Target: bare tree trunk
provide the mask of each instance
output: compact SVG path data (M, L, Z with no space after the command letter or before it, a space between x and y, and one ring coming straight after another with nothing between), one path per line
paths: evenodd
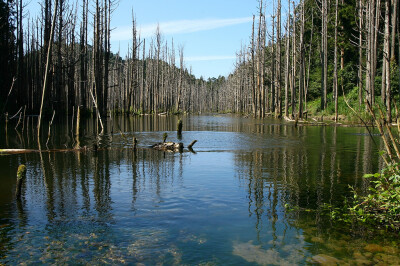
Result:
M381 14L381 0L376 0L375 15L375 22L373 22L373 26L372 29L373 33L372 50L372 62L371 74L372 72L371 79L371 104L375 104L375 81L377 66L377 53L378 39L379 25ZM375 0L372 1L375 2Z
M107 109L109 89L109 65L111 50L110 38L111 28L110 30L111 24L111 0L104 0L104 17L105 19L103 29L104 27L104 35L105 35L104 39L105 43L104 60L104 74L103 79L104 77L103 86L103 102L102 104L103 108L103 112L106 116L107 112Z
M337 48L338 30L338 0L336 0L335 7L335 32L334 39L335 37L334 44L334 71L333 84L333 88L335 104L335 120L337 123L338 119L338 69L337 58L337 54L338 46Z
M161 47L162 39L160 29L158 24L156 32L156 61L155 86L156 90L155 99L156 99L155 104L154 113L157 114L159 108L160 96L160 78L161 74L160 59Z
M146 49L146 43L144 38L143 44L143 48L142 63L142 92L141 94L142 98L141 105L141 109L143 113L146 113L147 109L146 108L146 100L145 96L146 86L146 76L147 72L146 61L145 53Z
M292 118L294 118L296 110L295 98L296 96L296 71L297 61L296 32L296 9L294 1L293 2L293 31L292 36L293 34L292 49L292 67L291 96L291 101L292 113L291 111Z
M178 92L176 104L176 111L179 112L180 108L182 95L183 79L184 58L184 48L182 45L180 48L179 46L180 64L179 81L178 88Z
M285 116L288 117L289 115L289 100L288 96L289 86L289 79L290 59L290 18L291 14L290 5L290 0L288 0L288 8L289 10L287 15L286 34L286 47L285 51L286 61L285 80Z
M63 26L64 0L59 0L58 29L58 39L56 42L56 51L57 57L56 64L56 68L55 85L52 97L52 102L55 103L62 101L64 97L64 92L62 91L63 85L63 68L62 55L63 33ZM61 113L61 109L68 110L68 104L65 100L65 107L60 104L56 104L53 108L58 112L56 113Z
M375 84L377 57L377 41L379 27L380 13L380 0L372 0L368 2L368 12L367 17L368 21L366 26L367 28L367 63L366 83L367 87L366 89L368 94L367 99L371 107L375 102Z
M103 86L103 62L102 57L103 59L102 35L102 26L101 28L102 23L101 14L102 14L100 5L98 0L96 0L96 7L95 18L94 29L95 27L94 34L94 41L93 50L94 56L93 69L94 77L95 91L94 91L97 104L101 117L104 113L103 98L103 91L104 93Z
M367 7L366 26L367 37L366 54L366 90L367 94L366 98L370 105L371 103L372 105L371 83L372 75L372 49L373 49L372 45L373 32L372 34L373 24L373 7L375 3L375 1L373 0L368 2L367 1L368 9Z
M327 106L327 84L328 78L327 80L328 64L327 59L328 59L327 55L328 51L327 41L328 41L327 23L328 11L328 0L322 0L322 15L321 19L322 23L321 42L321 64L322 68L321 89L321 110L325 110Z
M138 82L137 81L137 72L136 74L137 66L137 53L138 45L137 36L136 21L132 10L132 38L133 42L132 47L132 56L131 60L132 64L130 72L131 78L128 89L129 90L128 95L128 100L127 98L128 103L127 106L128 110L126 110L126 112L130 112L131 107L133 110L133 105L132 101L134 96L134 91L136 92Z
M364 7L363 0L359 0L359 10L358 14L359 18L359 48L358 46L359 51L359 55L358 74L358 83L359 101L359 105L362 106L363 102L363 51L363 26L364 28L363 21L363 17L364 17L363 13Z
M313 9L311 12L312 16L311 21L311 34L309 48L308 66L307 71L307 75L305 89L305 109L307 112L307 99L309 83L310 76L311 62L311 56L313 47L312 47L314 32L314 20Z
M391 112L391 91L390 68L390 4L389 0L385 0L385 10L384 31L384 35L383 58L382 81L382 93L381 97L383 102L386 106L387 119L390 124L392 119Z
M305 24L305 8L304 1L302 1L301 4L301 19L300 40L300 68L299 87L299 110L298 117L301 118L303 117L303 106L304 86L304 68L305 64L304 43L304 34L305 28L304 30Z
M281 37L281 0L278 0L277 21L277 39L276 44L277 48L276 50L277 58L276 79L276 83L277 87L276 88L277 94L276 98L277 98L277 107L275 112L276 116L282 116L282 108L281 87Z
M41 103L37 129L38 133L38 142L40 143L39 138L40 140L40 131L42 114L45 95L47 82L48 72L49 74L50 56L52 46L54 34L56 17L57 13L58 4L58 0L55 0L55 5L53 17L52 22L51 30L48 48L46 65L44 82L43 86Z
M390 59L395 58L395 50L396 34L398 15L398 0L392 0L391 7L392 5L391 22L391 31L392 29L391 36L391 42L390 53L391 51Z
M262 44L261 55L262 53L261 60L262 60L261 67L261 76L262 96L262 104L261 102L262 108L262 118L266 117L265 116L266 110L266 89L265 82L266 56L266 24L265 15L263 15L263 19L262 36Z
M263 55L262 49L263 51L262 44L262 30L263 24L262 26L263 8L263 2L262 0L260 1L259 12L259 23L258 27L257 48L257 89L258 95L257 100L258 98L258 103L257 105L259 110L258 111L258 115L260 118L263 117L262 98L262 80L261 82L262 76L262 53Z
M17 72L18 80L18 94L19 102L21 103L25 103L25 97L26 99L24 87L25 89L25 77L24 56L24 46L23 48L24 43L23 18L23 2L24 1L20 0L18 5L18 1L17 0L18 16L17 14L18 22L17 20L18 28L18 74Z
M85 110L86 112L86 102L87 80L87 26L87 18L88 12L87 8L88 2L87 0L83 0L82 7L82 19L80 35L80 89L80 93L79 104L84 112Z
M256 117L257 111L257 107L256 102L257 104L256 95L256 90L255 71L255 38L254 34L255 28L254 30L255 24L255 16L253 16L252 36L251 51L252 69L251 73L252 79L252 93L253 99L252 97L253 103L253 116Z
M272 25L272 29L271 52L271 77L270 76L271 84L271 112L275 113L276 107L276 87L275 76L276 74L275 72L276 66L275 58L276 59L275 53L276 55L275 48L275 15L273 15ZM275 13L275 8L274 11Z

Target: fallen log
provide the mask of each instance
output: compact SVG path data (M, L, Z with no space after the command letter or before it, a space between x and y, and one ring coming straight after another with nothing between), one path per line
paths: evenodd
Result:
M183 151L184 145L183 147L183 143L167 142L162 142L164 143L160 143L152 145L152 148L157 150L166 151L179 151L179 152Z
M11 154L28 153L37 152L37 150L29 149L0 149L0 154Z
M68 149L48 149L44 150L26 149L0 149L0 155L23 154L30 153L31 153L50 152L48 153L55 152L72 152L83 151L96 150L95 148L91 149L85 146L85 147L80 148Z
M196 140L192 141L188 146L188 149L191 150L194 145L197 141L198 140Z
M91 151L95 152L109 149L111 148L100 148L95 144L90 148L86 146L78 148L68 149L48 149L44 150L28 149L0 149L0 155L24 154L29 153L38 153L43 152L43 153L66 152L82 152ZM176 152L183 152L184 147L183 143L167 142L158 143L143 149L151 148L156 150ZM135 137L133 140L133 150L140 149L137 146L137 140ZM193 151L192 150L193 145L198 141L194 139L188 146L189 151Z
M162 143L158 143L151 146L151 148L158 150L164 151L179 152L183 152L184 147L183 143L169 142L164 142ZM198 140L193 140L188 146L189 151L193 151L193 149L192 148L197 141Z

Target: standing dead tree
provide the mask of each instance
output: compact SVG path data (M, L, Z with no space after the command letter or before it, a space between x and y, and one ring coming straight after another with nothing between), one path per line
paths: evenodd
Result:
M51 29L49 45L48 46L47 57L45 75L42 93L41 103L39 116L38 121L37 129L38 133L38 141L39 143L40 133L41 124L43 109L43 107L45 95L47 83L47 80L49 72L50 60L50 55L52 48L53 38L54 34L56 17L58 4L58 0L55 0L54 11Z

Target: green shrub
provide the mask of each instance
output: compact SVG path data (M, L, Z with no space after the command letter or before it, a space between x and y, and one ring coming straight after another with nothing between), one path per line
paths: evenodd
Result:
M396 231L400 231L400 177L399 164L395 163L389 165L379 173L366 175L363 177L370 179L369 193L365 196L361 196L356 192L354 192L355 204L349 208L350 213L358 220L379 226L382 226Z

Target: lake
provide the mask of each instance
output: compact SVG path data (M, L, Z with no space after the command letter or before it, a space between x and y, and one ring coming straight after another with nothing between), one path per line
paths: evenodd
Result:
M323 204L342 205L344 197L352 196L349 185L360 191L366 191L368 184L362 175L378 171L383 164L377 153L384 148L378 135L371 138L364 127L299 126L272 119L256 119L230 115L201 115L197 116L183 116L183 135L176 136L177 116L153 116L121 117L108 120L104 136L96 136L96 122L90 119L82 120L79 144L90 148L82 151L46 151L46 149L70 149L76 144L72 118L54 122L47 146L48 124L43 125L42 152L0 156L0 264L128 264L151 265L297 265L318 263L345 264L400 264L399 240L389 234L370 235L367 229L362 230L347 228L323 215ZM31 117L15 130L16 121L8 123L6 136L4 124L1 127L0 148L38 148L36 138L32 133L37 118ZM185 147L193 140L198 140L191 152L185 149L182 153L157 151L147 147L161 141L165 131L169 141L183 142ZM16 170L21 163L28 167L21 201L15 200ZM138 138L138 149L134 153L132 146L132 137ZM95 142L98 146L97 152L91 149Z

